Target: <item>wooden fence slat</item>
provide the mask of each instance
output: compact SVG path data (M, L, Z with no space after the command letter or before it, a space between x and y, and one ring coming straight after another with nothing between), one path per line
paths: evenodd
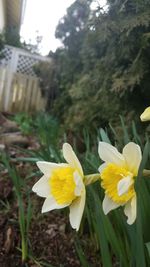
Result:
M27 85L27 80L22 78L21 80L20 89L20 100L19 111L25 110L24 109L26 102L26 95L27 91L26 93L27 89L26 91Z
M0 68L0 110L3 110L4 106L4 97L5 83L6 69L7 68Z
M43 110L43 108L46 103L45 103L43 98L41 92L40 88L38 88L38 95L36 103L36 110Z
M39 110L40 103L41 99L41 95L40 88L37 89L39 89L38 92L36 102L36 109Z
M31 110L38 110L36 108L36 104L38 92L38 81L36 80L34 80L33 87L32 95L31 102Z
M13 80L11 86L11 92L12 96L11 100L10 98L11 102L9 105L9 111L15 112L13 111L15 111L15 107L16 95L16 89L17 83L16 85L17 81L15 76L14 74Z
M18 91L19 89L18 102L18 106L17 110L19 111L23 111L24 109L25 104L26 100L25 98L27 85L27 80L23 75L19 76L17 72L17 78L19 81L19 86Z
M16 112L20 111L24 112L25 111L27 112L39 110L43 110L45 107L46 102L45 99L43 99L41 95L41 91L39 87L39 82L38 78L26 75L19 73L11 73L9 69L4 68L0 67L0 110L3 111Z
M33 85L32 87L33 83L33 80L32 79L28 79L27 82L26 93L25 97L26 95L25 100L25 111L29 111L30 107L31 99L32 99L32 95Z

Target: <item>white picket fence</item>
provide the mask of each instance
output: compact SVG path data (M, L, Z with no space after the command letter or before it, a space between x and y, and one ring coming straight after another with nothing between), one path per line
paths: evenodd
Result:
M36 77L19 73L15 73L11 72L9 68L5 67L0 67L0 111L15 112L35 111L44 110L45 106L46 103L44 98L42 97L41 92L39 85L39 81Z
M41 62L50 62L50 58L45 57L33 54L29 52L22 49L7 45L6 44L2 52L4 56L0 61L0 111L14 112L25 111L32 111L45 110L46 100L42 97L41 92L39 85L39 80L35 74L33 67Z

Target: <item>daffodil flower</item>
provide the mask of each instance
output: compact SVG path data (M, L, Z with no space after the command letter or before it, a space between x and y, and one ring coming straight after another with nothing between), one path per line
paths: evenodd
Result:
M63 155L67 163L62 163L58 164L49 162L41 161L37 162L37 165L43 174L42 178L33 186L32 190L40 196L46 198L42 207L42 213L50 211L56 209L60 209L69 206L70 210L70 216L69 214L70 221L72 228L78 230L79 228L83 213L85 204L85 187L83 181L84 176L83 171L81 165L72 148L67 142L63 146Z
M141 115L140 117L141 121L145 122L143 121L149 121L150 119L150 107L147 107Z
M114 146L104 142L99 142L99 156L104 162L99 169L101 177L101 185L105 192L105 196L102 204L104 213L107 214L112 210L113 210L120 206L124 206L124 214L128 217L127 222L129 224L133 224L136 218L136 193L134 187L135 179L137 175L141 160L142 156L141 155L141 150L139 146L133 142L128 143L123 149L122 155Z

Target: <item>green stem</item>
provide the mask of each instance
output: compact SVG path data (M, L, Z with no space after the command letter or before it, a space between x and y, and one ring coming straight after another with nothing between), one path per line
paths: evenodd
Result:
M84 177L84 184L87 185L88 185L97 181L100 180L100 174L98 173L94 174L86 175Z
M149 176L150 178L150 170L144 169L143 171L143 175L144 177L148 177Z
M27 246L26 241L23 236L22 238L21 244L22 248L22 262L24 263L27 259Z

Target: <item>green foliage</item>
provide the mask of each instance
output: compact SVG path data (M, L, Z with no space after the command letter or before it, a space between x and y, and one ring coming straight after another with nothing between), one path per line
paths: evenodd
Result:
M86 252L82 239L88 236L94 255L100 266L108 267L119 266L126 267L131 266L140 267L149 266L149 248L150 236L149 231L150 215L149 211L150 193L150 181L148 177L143 177L143 169L149 169L150 151L150 145L145 134L140 138L134 122L129 129L126 125L123 118L121 116L121 132L122 137L120 137L120 132L115 130L112 126L108 129L103 129L97 130L98 136L91 135L87 130L84 130L83 137L84 135L85 152L81 154L77 152L83 167L85 174L93 173L97 172L100 162L97 150L97 144L99 140L114 144L121 151L124 145L131 141L135 141L140 145L143 152L143 156L135 186L138 200L137 219L135 223L131 226L126 223L126 218L123 212L123 207L121 207L116 210L112 211L106 216L103 211L102 207L102 203L104 196L104 192L100 186L99 180L94 184L87 186L86 203L84 218L82 224L80 234L76 239L75 246L78 257L82 266L93 266L90 261L89 256ZM59 145L60 139L59 135L55 136L55 135L60 126L52 118L42 114L36 121L37 128L36 135L41 137L41 148L37 151L31 151L31 158L27 158L23 160L34 162L41 159L56 162L62 162L62 156ZM51 129L46 127L54 126L54 133L50 133Z
M37 134L37 136L41 145L47 146L49 144L54 145L52 146L57 147L58 144L57 144L60 134L60 126L57 120L48 114L46 113L40 113L36 115L35 121L34 123Z
M31 116L29 114L25 113L18 113L18 115L17 113L13 119L19 126L20 129L22 133L26 135L30 134L33 129L33 120Z
M92 254L95 258L96 263L100 266L108 267L119 266L126 267L130 266L141 267L148 267L150 259L149 252L150 235L149 231L150 215L149 209L150 197L150 182L149 177L143 177L143 169L149 169L150 155L150 146L147 134L143 134L141 138L134 122L132 123L130 128L126 126L124 119L120 116L121 124L120 131L116 131L111 125L109 129L97 128L97 135L91 135L87 129L83 130L84 142L84 152L79 153L77 149L77 154L83 167L85 175L88 174L98 172L98 168L100 164L100 160L97 150L98 140L114 144L121 151L126 143L133 141L140 145L143 155L138 175L136 179L135 186L137 197L137 219L133 225L128 225L126 221L126 217L123 212L124 207L120 207L112 211L106 216L103 211L102 204L104 197L104 192L100 185L100 181L90 185L86 186L86 205L81 227L79 234L75 240L75 248L80 261L81 266L93 266L85 247L86 241L93 250ZM3 168L3 164L8 171L13 183L18 204L20 233L22 244L21 242L22 261L30 259L40 266L52 266L43 263L41 259L34 258L30 252L29 229L32 213L31 208L30 193L31 183L27 184L29 180L33 178L33 176L40 177L41 173L38 171L30 174L28 179L22 179L18 172L10 163L10 158L3 154L0 159L1 163L0 167ZM34 134L40 142L40 148L37 150L30 150L25 152L30 154L30 158L20 158L15 160L30 162L34 163L39 160L43 160L53 162L64 162L60 148L64 140L68 141L65 135L65 139L57 121L47 114L40 113L33 119L35 129ZM3 205L10 209L7 203L0 203ZM77 144L77 139L72 141ZM77 148L74 144L73 148ZM68 227L66 231L68 232Z
M47 106L55 116L57 116L67 128L74 130L80 129L84 126L91 128L100 125L102 126L111 121L116 123L116 114L120 114L132 119L136 113L139 115L146 106L149 105L150 99L149 87L150 81L150 2L146 0L137 0L117 1L111 0L107 1L107 8L103 9L99 4L96 9L92 10L90 4L96 1L87 1L77 0L67 9L67 14L60 21L56 30L56 37L60 39L63 43L64 47L58 50L54 53L49 53L52 60L50 67L44 74L39 75L43 82L47 72L48 79L45 88L48 88L49 92L53 92L54 97L50 96L51 101Z
M4 34L2 32L0 35L0 59L4 57L2 50L3 50L5 42Z
M55 146L57 141L60 133L60 127L58 122L57 119L56 119L48 114L49 113L40 112L33 115L22 112L15 115L12 119L13 120L18 124L22 133L28 135L36 131L40 144L46 144L47 140L52 140L52 141Z
M4 33L5 39L6 44L9 45L17 47L22 48L22 45L20 39L19 29L15 27L8 27L10 28L6 28Z
M36 74L36 75L40 77L40 86L42 91L42 95L46 97L47 98L47 102L46 109L51 110L52 106L52 104L58 94L58 87L59 73L57 69L59 66L59 62L57 65L57 62L51 58L51 61L49 62L41 62L41 63L34 66L34 70ZM52 53L51 56L52 57Z
M149 211L150 189L149 178L143 178L143 168L149 168L149 155L150 147L148 141L143 149L143 157L136 184L136 189L138 201L137 221L131 226L127 225L125 217L122 212L122 208L117 209L116 211L112 211L109 215L105 216L102 209L102 201L104 197L104 192L100 187L98 182L87 187L87 207L86 212L90 233L93 238L95 241L93 247L99 247L100 258L102 262L102 266L121 266L125 267L130 266L134 266L138 267L143 266L148 267L150 258L148 254L149 248L149 242L150 236L148 232L150 219ZM98 156L95 151L93 156L93 149L90 144L88 135L85 135L86 151L86 157L84 154L83 159L84 169L89 172L94 172L98 168L100 164L97 160ZM124 122L123 118L121 118L123 136L122 140L119 135L115 133L115 136L112 136L116 145L121 148L127 143L139 139L139 144L143 143L142 142L135 128L128 130ZM99 136L100 141L110 142L110 139L107 133L104 129L100 129ZM112 127L111 131L114 135L114 130ZM82 267L84 265L81 260ZM80 243L79 248L80 250Z
M31 117L32 123L32 128L29 129L32 130L32 135L34 132L34 135L39 143L40 147L41 148L37 151L32 150L24 151L30 156L27 158L18 158L19 161L23 161L27 162L34 163L39 160L51 161L55 160L59 162L60 161L62 157L59 151L60 143L63 138L62 135L62 130L60 126L58 121L47 113L38 113Z
M35 54L39 54L39 47L42 40L42 36L39 35L37 30L36 35L36 36L35 40L36 44L26 43L26 42L21 40L21 35L20 37L19 29L18 27L10 26L8 27L6 27L3 33L3 35L5 42L6 45L15 46L13 47L21 48Z

